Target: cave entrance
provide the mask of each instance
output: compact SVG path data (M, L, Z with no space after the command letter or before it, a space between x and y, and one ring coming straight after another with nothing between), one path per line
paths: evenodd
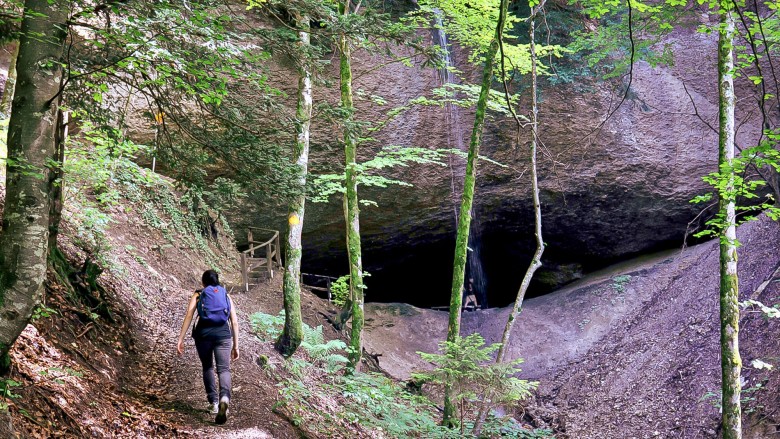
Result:
M405 303L424 308L449 307L452 278L452 270L455 242L454 238L445 238L412 244L392 246L379 246L375 243L386 243L385 239L368 237L364 240L363 255L363 269L371 275L366 278L366 302L393 303ZM483 232L480 238L480 258L482 263L483 279L480 286L474 285L474 292L482 307L504 307L514 302L523 276L533 253L533 242L521 236L499 232ZM526 298L542 295L582 276L584 272L604 266L600 260L586 266L568 258L548 252L554 259L545 260L545 267L538 272L527 293ZM330 257L311 257L312 253L304 250L303 272L336 278L348 273L348 262L345 251L331 252ZM468 289L468 279L475 277L467 270L464 287ZM327 298L327 291L319 290L315 293Z

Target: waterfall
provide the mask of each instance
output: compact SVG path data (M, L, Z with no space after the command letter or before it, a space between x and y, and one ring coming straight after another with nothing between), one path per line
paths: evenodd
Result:
M467 262L464 285L464 295L474 293L482 309L488 306L487 300L486 281L480 256L481 238L481 224L477 211L472 208L472 218L468 243ZM444 67L438 71L441 85L458 83L458 77L449 69L454 63L447 35L443 27L444 16L441 10L434 9L435 26L433 30L433 42L443 48L446 52L444 56ZM445 106L445 124L447 135L447 148L467 152L467 145L465 141L460 108L448 102ZM450 155L448 159L451 179L451 197L453 208L453 215L456 231L458 220L459 210L466 164L464 159Z

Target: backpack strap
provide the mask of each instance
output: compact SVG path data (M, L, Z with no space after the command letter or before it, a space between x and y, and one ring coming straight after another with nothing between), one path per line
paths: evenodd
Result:
M232 313L232 301L226 291L226 299L228 307L228 319L227 323L232 335L233 333L232 321L230 317Z
M232 303L228 295L227 291L223 286L222 290L223 289L225 295L225 299L227 307L228 313L228 321L230 321L230 316L232 312Z
M199 318L202 314L202 307L201 294L203 293L203 289L199 290L196 290L197 297L196 306L196 310Z
M200 319L200 294L202 290L196 290L195 293L197 295L195 312L193 313L193 317L191 325L191 334L193 334L198 323Z

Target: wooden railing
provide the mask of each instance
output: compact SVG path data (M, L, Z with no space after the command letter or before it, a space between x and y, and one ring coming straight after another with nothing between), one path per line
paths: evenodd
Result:
M279 231L254 227L249 227L247 234L249 248L241 253L241 263L242 281L247 292L249 289L250 273L256 269L264 267L266 268L269 278L273 278L273 262L275 261L280 268L282 266L279 235ZM254 232L262 232L266 236L271 235L270 238L264 241L254 241ZM255 257L255 252L260 253L264 247L265 257Z
M305 273L301 273L301 285L313 291L318 291L326 293L329 303L332 299L332 294L331 289L332 283L336 281L337 277Z

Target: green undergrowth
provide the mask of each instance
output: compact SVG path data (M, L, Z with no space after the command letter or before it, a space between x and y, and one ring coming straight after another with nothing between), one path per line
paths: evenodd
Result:
M258 361L271 379L277 381L279 397L273 409L287 418L308 435L315 437L433 438L441 439L471 437L471 423L465 424L463 429L451 429L440 426L441 410L434 402L421 392L378 373L350 371L346 369L347 344L340 340L325 340L321 326L314 328L304 324L304 340L296 354L287 360L275 361L263 356ZM530 430L511 418L491 416L487 420L479 437L496 437L538 439L553 437L551 431L542 429ZM284 312L277 315L255 313L250 318L253 331L262 341L271 342L279 336L284 322Z
M74 240L77 245L105 265L110 265L105 259L111 244L105 235L118 214L136 214L142 219L145 225L158 230L168 243L162 246L194 250L203 254L207 265L214 267L218 266L218 257L209 245L213 223L218 223L218 228L229 233L226 222L221 215L213 215L214 210L204 201L203 190L187 189L180 191L170 181L135 162L136 158L148 150L148 146L137 144L121 136L116 132L97 129L85 122L78 136L69 139L64 171L65 210L64 215L75 228ZM137 261L140 256L132 255Z
M350 292L349 289L349 283L350 275L349 274L338 277L331 285L330 290L333 304L341 309L345 305L349 297ZM363 277L366 278L372 275L368 272L363 270Z
M741 391L741 396L740 401L743 409L743 413L748 415L752 414L765 412L767 408L758 402L758 396L767 391L766 383L768 380L767 378L748 387L744 387ZM697 401L700 403L706 403L722 411L722 389L715 391L708 391Z

